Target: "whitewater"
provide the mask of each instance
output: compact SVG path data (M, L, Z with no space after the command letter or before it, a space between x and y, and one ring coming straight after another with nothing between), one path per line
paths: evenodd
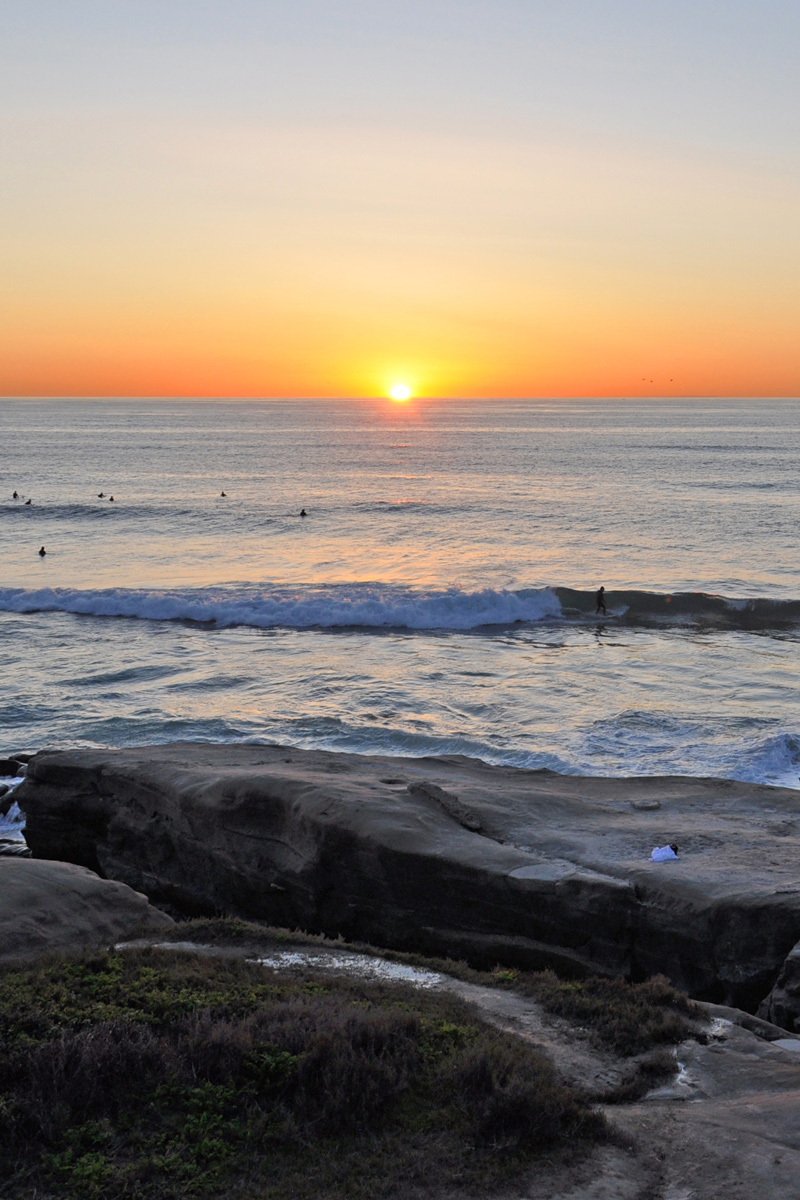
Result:
M800 582L798 575L800 408L794 400L599 401L335 401L0 401L4 456L0 491L0 650L4 683L1 754L62 745L134 745L185 739L275 742L369 753L472 755L490 762L593 775L693 774L800 786ZM609 612L595 614L595 590L605 585Z

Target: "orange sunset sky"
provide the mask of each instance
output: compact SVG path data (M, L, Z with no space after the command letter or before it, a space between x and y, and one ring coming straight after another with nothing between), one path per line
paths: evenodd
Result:
M3 174L0 233L0 395L368 396L386 394L396 380L431 396L800 395L800 122L800 5L774 2L531 0L298 0L291 4L266 0L118 0L26 0L0 13L0 79Z

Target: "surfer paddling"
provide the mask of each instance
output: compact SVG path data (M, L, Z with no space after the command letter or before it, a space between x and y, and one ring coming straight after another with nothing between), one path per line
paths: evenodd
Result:
M601 586L596 593L596 615L601 613L606 615L607 611L605 599L605 591L604 586Z

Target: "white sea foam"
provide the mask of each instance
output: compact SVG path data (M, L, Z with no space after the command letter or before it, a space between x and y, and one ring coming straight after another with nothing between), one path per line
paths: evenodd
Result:
M11 805L6 816L0 815L0 838L7 840L21 840L25 819L24 815L15 800ZM22 779L7 781L14 784L22 783Z
M567 769L571 771L576 760L579 773L615 773L623 771L633 775L674 774L702 775L795 788L800 787L800 735L785 730L774 732L774 723L768 719L744 718L729 719L708 717L697 713L675 714L655 710L648 712L622 712L594 723L576 743L575 758Z
M741 760L730 773L731 777L747 782L762 782L797 788L800 781L800 739L799 735L783 732L748 745Z
M561 616L561 606L553 590L498 591L489 589L467 593L458 589L418 590L386 585L359 584L308 588L147 590L125 589L80 590L63 588L35 589L0 588L0 610L21 613L58 611L82 615L134 618L165 621L178 620L212 623L218 627L246 625L258 628L284 627L297 628L404 628L420 630L466 630L483 626L533 622Z

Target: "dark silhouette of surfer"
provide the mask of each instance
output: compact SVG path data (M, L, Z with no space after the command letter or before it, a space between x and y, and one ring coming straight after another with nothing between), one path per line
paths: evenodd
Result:
M305 508L302 508L300 512L300 517L306 517L307 515Z
M106 493L102 492L96 495L99 498L105 498L105 494Z
M226 492L224 491L223 490L220 494L221 497L226 497Z
M39 551L38 553L40 557L44 557L46 555L46 551L44 546L42 546Z
M16 490L13 493L12 498L16 500L20 498Z
M25 505L30 505L32 504L32 500L30 497L29 499L25 501Z
M604 586L601 586L596 593L596 615L602 612L605 616L607 612L605 598L605 590Z

